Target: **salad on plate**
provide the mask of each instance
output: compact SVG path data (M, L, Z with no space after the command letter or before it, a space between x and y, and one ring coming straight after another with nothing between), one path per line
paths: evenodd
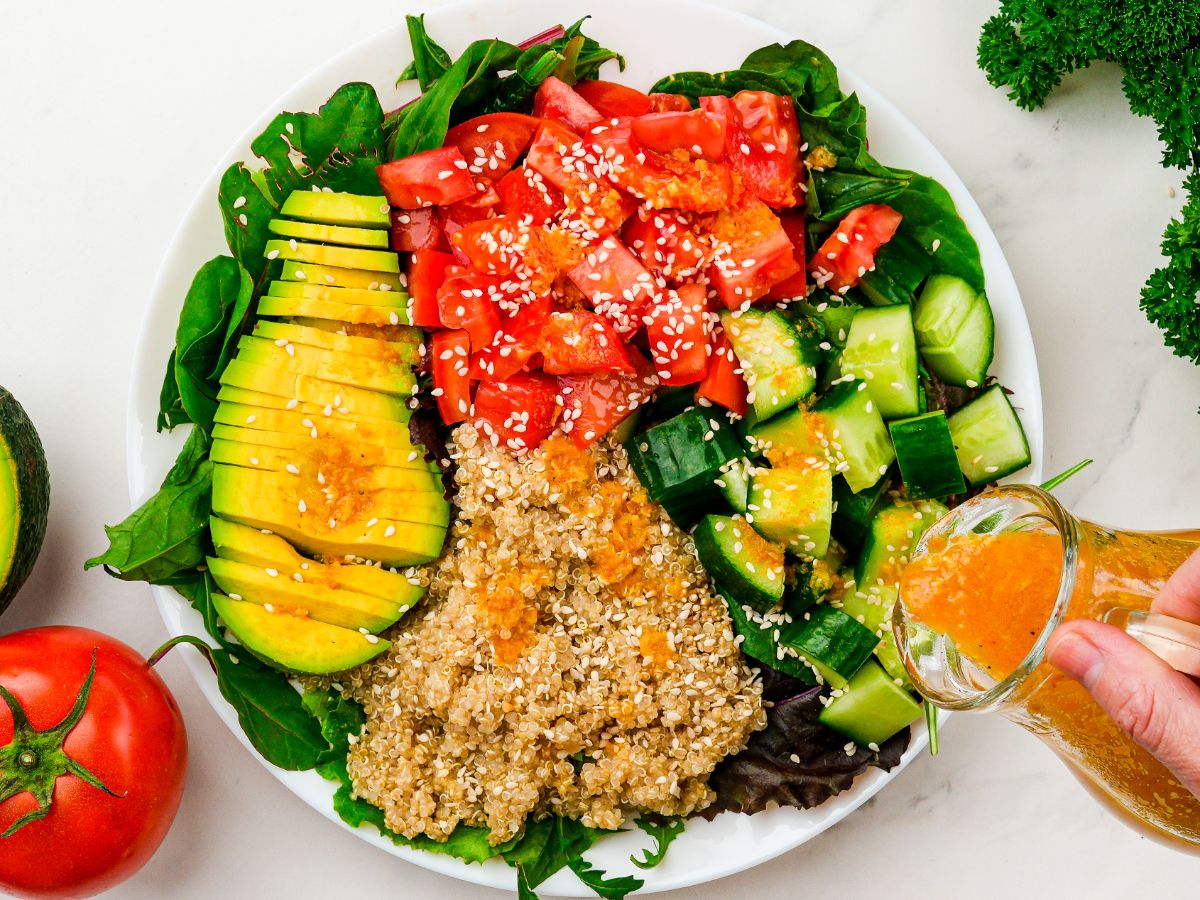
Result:
M995 333L976 244L937 181L875 160L867 148L865 112L823 52L801 40L756 50L733 72L679 72L644 90L600 78L602 65L624 60L571 25L517 44L480 39L455 60L410 16L416 100L385 114L371 85L345 84L315 113L281 113L250 146L258 161L233 165L221 180L219 202L230 252L203 265L186 296L161 395L160 430L192 424L181 454L158 493L109 533L111 548L93 561L119 577L174 586L203 617L220 686L255 748L277 767L316 770L338 784L333 807L350 826L372 825L393 841L475 862L498 857L514 867L523 897L563 867L602 897L622 897L642 886L636 870L658 864L691 815L754 814L773 804L812 808L849 787L867 768L897 766L921 711L888 626L899 575L919 537L954 503L1031 462L1025 435L1005 389L989 376ZM604 835L636 824L653 842L625 873L601 872L584 855Z

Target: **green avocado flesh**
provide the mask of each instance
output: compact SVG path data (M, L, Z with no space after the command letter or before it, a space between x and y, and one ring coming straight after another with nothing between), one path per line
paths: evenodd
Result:
M387 249L386 231L360 232L388 222L382 199L307 193L290 197L270 229L288 239L268 242L268 256L283 259L282 276L259 301L255 329L239 339L237 353L221 376L210 457L213 463L211 530L215 552L207 566L223 596L214 603L226 627L256 655L291 673L329 673L360 665L389 646L373 635L397 623L425 591L397 569L431 561L441 554L451 517L442 474L410 432L410 400L417 384L414 368L422 362L422 332L408 325L408 305L396 254Z
M10 393L0 386L0 614L5 610L29 575L38 556L44 539L49 503L49 477L43 449L35 429L21 406Z

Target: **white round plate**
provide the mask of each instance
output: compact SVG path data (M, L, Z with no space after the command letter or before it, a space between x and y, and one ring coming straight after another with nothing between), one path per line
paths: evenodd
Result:
M205 260L226 251L216 199L219 176L235 160L250 160L249 143L279 110L313 111L347 81L366 81L376 86L385 109L395 108L402 98L393 84L403 61L396 49L407 46L406 30L399 18L396 24L330 61L276 100L232 147L187 211L167 253L144 321L131 379L128 419L128 475L131 498L136 506L156 489L178 452L184 434L158 435L155 430L159 391L182 299L196 270ZM560 0L553 5L517 0L473 1L429 12L425 18L430 33L456 55L474 38L497 36L517 42L557 22L567 23L593 13L586 33L627 56L628 68L620 77L611 63L606 76L644 89L665 74L688 69L714 71L735 68L752 49L793 37L752 18L680 0ZM967 189L931 143L893 105L841 67L842 89L857 92L867 108L872 152L887 164L912 169L936 178L949 190L980 248L996 322L997 348L992 370L1014 393L1035 462L1023 479L1039 481L1042 455L1042 406L1034 347L1016 285L994 235ZM644 892L663 891L706 882L755 866L807 841L841 820L881 789L927 746L927 736L921 723L899 768L890 773L871 769L846 792L814 810L775 809L752 816L725 813L712 822L692 820L659 867L637 875L645 878ZM515 872L499 860L472 866L452 858L395 846L369 827L354 833L385 851L435 871L478 884L515 890ZM331 806L333 786L313 772L287 772L262 764L295 794L342 828ZM609 873L632 873L629 855L648 841L636 831L602 841L588 856ZM158 586L153 593L170 634L204 634L201 619L175 592ZM252 753L232 708L220 697L214 676L197 656L188 656L190 669L215 711ZM580 896L583 888L572 873L563 871L538 888L542 896Z

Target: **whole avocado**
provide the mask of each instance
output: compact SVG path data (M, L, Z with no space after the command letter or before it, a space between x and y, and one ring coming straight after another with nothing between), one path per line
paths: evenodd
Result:
M41 549L46 531L50 492L49 475L43 448L37 432L21 404L4 388L0 386L0 614L6 609L31 572Z

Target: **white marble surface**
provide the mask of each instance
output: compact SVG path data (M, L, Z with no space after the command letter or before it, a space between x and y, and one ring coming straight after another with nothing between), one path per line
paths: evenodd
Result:
M186 7L139 0L122 4L23 4L6 8L0 83L5 139L0 175L0 258L3 262L0 382L19 396L42 431L52 472L53 499L47 547L28 586L0 624L4 631L60 621L91 625L149 652L164 634L146 589L82 571L81 562L103 545L99 525L126 513L123 425L129 361L144 302L174 224L210 168L248 121L313 65L402 15L404 3L240 3L224 0ZM1200 370L1170 356L1137 308L1138 288L1157 260L1158 235L1179 204L1177 176L1160 169L1152 123L1131 118L1119 93L1119 72L1105 66L1071 77L1045 110L1025 114L988 86L973 62L978 27L997 5L983 0L846 1L728 0L724 5L753 14L813 41L888 95L941 149L976 196L1001 241L1025 298L1043 372L1048 473L1090 455L1098 463L1059 493L1084 516L1135 526L1178 527L1200 525ZM1142 840L1106 816L1037 742L1000 721L960 717L945 732L941 756L919 760L873 802L818 840L757 869L686 894L712 900L779 892L820 896L973 897L1196 897L1197 861ZM432 898L502 897L404 864L331 827L264 773L219 722L177 660L161 667L184 710L193 742L188 788L178 820L157 856L139 876L113 893L124 898L373 895Z

